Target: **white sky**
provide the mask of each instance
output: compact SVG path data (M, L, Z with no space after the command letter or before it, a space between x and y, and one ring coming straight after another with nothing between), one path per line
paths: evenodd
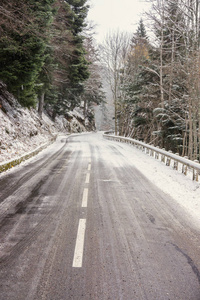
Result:
M88 15L88 19L93 21L97 26L95 31L97 32L96 38L98 42L102 42L104 38L109 31L116 30L132 32L134 33L138 27L138 23L144 11L148 11L149 5L145 0L88 0L88 4L90 5L90 9Z

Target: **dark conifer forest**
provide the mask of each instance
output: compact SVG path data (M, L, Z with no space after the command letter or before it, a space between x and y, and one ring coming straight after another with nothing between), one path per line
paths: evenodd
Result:
M91 88L95 89L95 96L91 101L99 103L103 98L103 94L101 88L100 76L98 75L96 63L98 58L91 54L95 51L89 27L86 20L89 7L86 0L46 0L32 1L12 0L10 1L2 0L0 6L0 80L6 84L8 89L24 107L38 107L38 111L41 116L44 106L50 111L53 119L59 114L63 114L84 102L87 109L91 103L90 99L86 101L85 93L87 93L88 81L91 76L95 79ZM88 44L90 44L90 48L86 49Z

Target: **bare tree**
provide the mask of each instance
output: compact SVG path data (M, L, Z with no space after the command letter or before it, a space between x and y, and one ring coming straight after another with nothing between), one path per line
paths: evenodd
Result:
M200 121L200 88L199 84L200 60L200 34L199 30L200 26L200 21L199 0L151 0L153 9L152 13L147 15L152 21L154 26L153 30L157 37L156 46L159 50L159 71L161 102L161 107L170 109L171 118L175 113L174 102L178 103L179 107L181 123L183 134L183 149L182 154L187 155L192 159L199 159L200 137L199 125Z
M85 36L84 43L84 47L86 51L86 58L89 63L88 69L90 74L90 76L84 83L84 92L81 96L81 100L83 101L84 109L84 119L87 120L88 116L89 116L92 109L92 105L96 105L95 104L99 105L104 99L104 93L102 89L101 75L101 67L99 61L99 55L97 47L94 42L94 35L93 26L90 25L88 29L84 34Z
M122 32L117 31L115 32L110 32L106 37L103 44L100 47L101 61L103 65L106 79L110 86L112 92L115 109L115 134L117 135L119 127L118 120L118 106L122 103L123 97L122 89L121 88L125 80L126 74L125 75L126 70L125 66L126 64L129 51L130 43L130 38L129 34Z

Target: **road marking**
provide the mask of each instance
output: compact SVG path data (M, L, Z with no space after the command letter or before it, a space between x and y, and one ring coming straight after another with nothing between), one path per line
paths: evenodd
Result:
M83 254L84 248L84 244L86 225L86 219L80 219L79 222L78 230L77 235L75 248L73 262L72 267L77 268L81 268L82 266ZM88 188L84 188L84 190L82 200L82 207L86 208L88 203ZM91 170L91 159L89 159L88 167L88 171L90 171L86 174L86 178L85 183L88 184L89 184L90 180L90 173L89 173Z
M85 232L86 226L86 219L80 219L79 222L78 230L77 235L75 250L74 254L73 263L72 267L77 268L81 268L82 266L83 255L84 247Z
M88 173L87 172L86 177L85 183L88 184L90 181L90 173Z
M83 194L82 203L82 207L87 207L88 197L88 188L85 188Z

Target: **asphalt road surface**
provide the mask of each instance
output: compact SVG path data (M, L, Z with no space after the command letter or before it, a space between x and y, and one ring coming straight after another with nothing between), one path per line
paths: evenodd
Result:
M173 206L173 200L150 183L134 165L134 159L130 162L121 152L123 145L105 140L98 134L91 133L64 137L33 159L21 166L0 176L0 300L7 300L97 300L141 300L145 299L152 300L200 300L200 236L198 230L192 227L184 217L184 213Z

